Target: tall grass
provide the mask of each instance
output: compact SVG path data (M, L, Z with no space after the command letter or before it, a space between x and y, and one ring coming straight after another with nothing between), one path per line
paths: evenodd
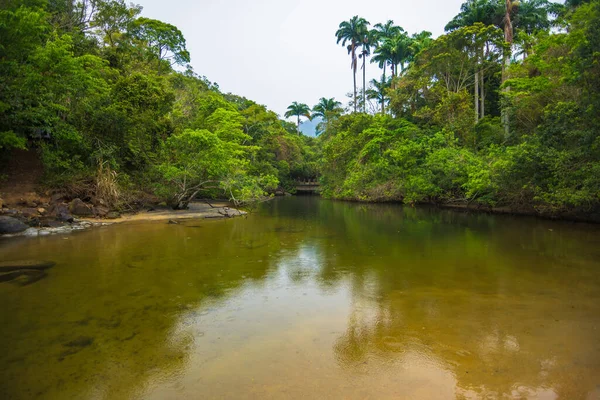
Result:
M118 178L118 173L111 168L108 162L99 160L95 178L95 195L97 199L102 199L109 208L118 208L123 202L123 193L119 185Z

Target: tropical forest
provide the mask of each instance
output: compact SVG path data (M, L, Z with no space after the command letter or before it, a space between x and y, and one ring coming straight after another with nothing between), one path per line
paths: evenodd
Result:
M425 20L444 9L442 2L332 2L319 11L312 0L249 2L233 0L226 13L224 1L141 2L165 13L165 20L151 18L145 6L121 0L0 0L0 333L0 399L344 398L351 399L600 399L600 349L597 342L600 307L600 0L461 0L434 34ZM292 69L308 61L274 46L292 30L297 37L288 52L336 45L330 56L346 67L340 70L317 56L301 76L284 84L295 96L281 108L230 90L234 83L277 79L283 68L274 66L278 57ZM237 59L229 81L217 82L199 66L229 62L199 50L209 40ZM197 27L223 25L232 35L189 33L166 16L187 14ZM235 26L239 21L270 27L272 38ZM302 98L293 90L319 79L320 92ZM324 77L325 70L344 82L345 98ZM300 9L310 9L320 22L300 21ZM317 42L309 39L317 26L330 33ZM251 64L264 69L264 77L249 72ZM418 22L408 19L409 8L420 15ZM242 50L255 51L252 59L242 56ZM274 48L266 55L259 41Z

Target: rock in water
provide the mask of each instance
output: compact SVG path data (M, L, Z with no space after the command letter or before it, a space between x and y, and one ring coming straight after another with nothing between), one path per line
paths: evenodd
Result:
M19 233L25 231L28 227L27 225L15 218L6 216L0 216L0 234L12 234Z
M55 262L50 261L28 260L18 260L14 261L4 261L0 262L0 272L9 272L19 270L45 270L50 268L54 266Z
M29 237L35 237L39 235L39 233L38 229L32 227L30 228L29 228L23 232L23 235Z

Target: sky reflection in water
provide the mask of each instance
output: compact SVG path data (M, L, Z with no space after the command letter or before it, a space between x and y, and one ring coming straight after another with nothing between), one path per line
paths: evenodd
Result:
M409 208L391 205L365 205L325 201L317 198L294 198L271 201L261 212L244 219L221 221L188 221L184 224L144 223L115 226L70 236L0 242L0 259L52 259L58 263L46 279L25 287L0 285L0 334L0 397L58 399L272 398L473 399L485 398L600 399L600 239L597 226Z

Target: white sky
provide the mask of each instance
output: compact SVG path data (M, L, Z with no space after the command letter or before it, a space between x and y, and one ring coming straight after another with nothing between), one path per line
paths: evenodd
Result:
M410 33L427 30L437 36L443 33L443 28L450 19L458 13L463 0L196 0L132 0L144 8L143 15L170 23L178 27L185 36L195 72L218 84L223 92L231 92L251 99L282 115L292 101L307 103L311 107L322 97L333 97L346 104L345 94L352 91L352 74L346 48L336 44L335 33L340 22L358 14L373 24L391 19ZM380 76L381 72L375 64L367 64L367 81ZM357 72L357 85L362 87L362 71Z

